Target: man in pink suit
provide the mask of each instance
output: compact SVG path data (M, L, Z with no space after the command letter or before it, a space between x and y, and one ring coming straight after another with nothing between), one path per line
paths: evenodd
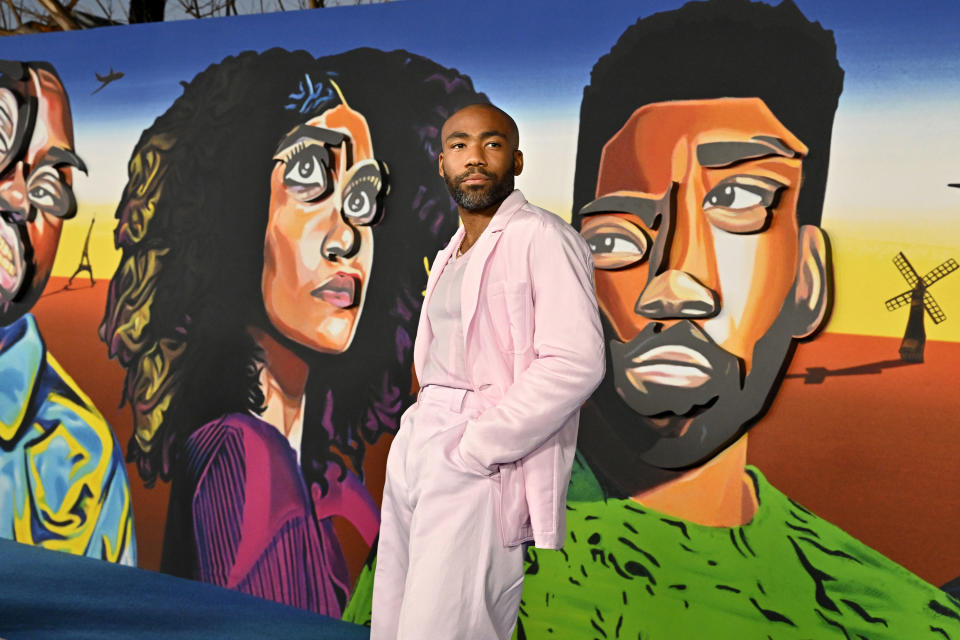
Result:
M558 550L565 537L564 504L575 450L580 406L598 385L604 373L604 345L593 285L591 251L579 235L560 218L528 203L513 182L524 166L516 124L506 113L490 105L470 105L453 114L443 125L439 171L457 204L463 225L434 260L426 290L413 357L421 389L418 400L404 415L389 454L373 597L372 640L509 639L516 621L523 578L523 542Z

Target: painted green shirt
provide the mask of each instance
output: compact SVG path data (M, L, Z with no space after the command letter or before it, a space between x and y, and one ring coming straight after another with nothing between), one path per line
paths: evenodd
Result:
M960 602L803 508L770 485L756 467L746 469L755 483L760 506L750 524L732 528L703 526L648 509L631 500L606 499L590 468L578 454L568 497L567 537L563 551L530 549L517 635L521 639L560 638L622 638L650 640L700 638L722 639L769 638L905 640L960 638Z
M645 640L732 639L960 640L960 602L795 503L773 487L755 467L746 469L755 482L760 507L746 526L731 528L702 526L645 508L632 500L606 499L594 475L578 453L568 494L567 537L562 551L530 548L516 638L520 640L563 639L640 639ZM361 624L369 624L374 565L366 566L343 618Z

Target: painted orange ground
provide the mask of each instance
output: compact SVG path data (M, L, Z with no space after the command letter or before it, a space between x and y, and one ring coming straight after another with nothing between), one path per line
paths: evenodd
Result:
M826 333L800 347L769 414L750 432L749 460L760 467L772 483L788 495L938 586L960 575L960 476L955 462L960 458L960 390L956 382L960 367L960 342L927 342L926 364L902 366L898 359L899 339ZM55 293L67 280L54 277L34 311L49 348L112 424L124 449L132 431L129 408L119 409L123 371L116 362L107 359L106 348L95 335L105 304L107 280L98 281L94 288L80 278L74 285L88 287ZM133 468L128 466L133 494L140 561L144 568L158 569L169 487L159 481L153 489L146 489ZM367 480L376 501L381 498L384 462L390 438L386 437L368 450ZM366 556L366 546L348 524L336 523L354 576Z
M751 432L747 459L762 469L769 480L787 495L937 586L960 576L960 497L960 388L956 382L960 367L960 343L927 341L924 364L904 365L899 361L899 339L827 333L799 347L771 411Z

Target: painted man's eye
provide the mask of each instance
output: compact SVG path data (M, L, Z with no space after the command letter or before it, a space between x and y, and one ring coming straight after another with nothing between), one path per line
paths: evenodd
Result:
M758 232L767 228L771 219L771 212L776 202L779 192L786 186L766 177L742 175L725 180L709 191L704 198L702 208L712 225L727 232L741 234Z
M30 199L37 204L53 204L53 194L43 187L36 187L30 191Z
M642 229L624 219L608 215L596 215L586 219L580 233L588 244L596 268L608 270L621 268L633 265L641 261L646 257L651 242Z
M631 239L615 233L599 233L592 238L588 244L593 254L604 253L608 254L615 253L621 254L636 253L641 253L643 248L634 243Z
M710 191L704 201L703 208L720 207L736 210L741 210L764 204L764 194L762 190L753 187L731 184L722 184Z
M29 178L27 188L27 196L30 204L40 210L60 218L70 218L76 213L76 202L70 187L64 183L60 173L54 168L47 166L37 169Z
M283 181L293 195L298 199L305 202L313 202L328 194L331 189L331 184L329 170L329 151L324 147L313 145L304 148L295 154L287 161Z

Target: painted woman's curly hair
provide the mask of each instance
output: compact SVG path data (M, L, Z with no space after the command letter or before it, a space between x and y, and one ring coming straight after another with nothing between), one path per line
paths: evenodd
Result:
M344 473L348 464L360 474L366 444L397 428L400 414L410 400L412 348L426 277L424 257L430 258L457 226L456 209L437 174L440 128L447 115L467 104L487 101L467 77L409 52L360 49L318 59L303 51L270 50L262 53L246 52L212 65L184 86L183 95L142 134L129 162L129 179L117 210L115 241L123 257L111 281L100 337L127 371L123 396L133 410L134 430L127 452L149 487L159 477L168 481L177 467L181 443L201 425L231 412L262 412L264 399L258 380L263 355L247 330L250 325L270 330L260 287L273 153L282 136L294 127L340 102L327 81L334 77L350 106L367 118L377 158L390 167L384 219L374 230L374 261L364 308L352 346L343 354L319 354L303 348L297 353L310 367L301 458L304 478L326 490L325 471L332 462Z

